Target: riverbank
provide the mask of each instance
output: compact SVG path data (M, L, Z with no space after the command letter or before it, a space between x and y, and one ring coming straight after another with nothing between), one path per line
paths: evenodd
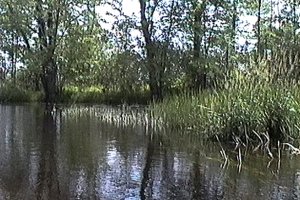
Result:
M77 87L66 87L63 91L59 101L62 103L81 103L104 104L112 105L129 104L136 104L145 105L149 103L150 97L150 93L148 90L144 89L137 90L128 92L119 90L117 91L109 90L111 91L104 91L100 88L96 87L88 87L81 89Z
M38 102L42 102L44 97L43 98L43 93L25 89L12 83L7 83L0 86L0 103L21 103Z
M236 72L234 76L229 79L224 83L222 88L194 93L184 93L167 97L161 103L155 103L150 105L151 115L158 119L162 126L172 129L188 131L189 133L199 135L205 139L217 139L227 143L232 142L240 144L267 144L272 143L276 145L278 141L285 142L294 143L295 139L299 138L300 132L300 88L298 84L290 82L271 79L267 79L264 77L243 74L242 72ZM81 89L69 87L64 89L59 102L69 104L82 103L105 104L113 105L124 104L147 104L150 98L149 91L145 90L136 91L131 93L117 92L105 92L95 87ZM19 102L43 102L43 94L40 92L36 92L25 90L10 84L1 87L0 94L0 102L18 103Z
M79 103L107 104L110 105L131 104L136 104L145 105L149 103L150 98L150 94L148 90L138 90L130 92L116 91L104 91L96 87L88 87L81 89L77 87L67 87L63 89L63 90L58 101L58 103L72 104ZM5 103L19 103L40 102L44 102L44 96L43 92L28 90L14 84L5 84L0 87L0 102Z

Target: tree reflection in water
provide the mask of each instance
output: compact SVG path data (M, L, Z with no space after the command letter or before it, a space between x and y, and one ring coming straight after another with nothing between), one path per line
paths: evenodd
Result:
M57 129L56 124L56 120L52 119L55 117L51 113L47 112L44 112L42 124L41 141L40 157L38 171L38 178L39 182L37 183L36 192L37 199L60 199L60 192L58 179L58 175L56 151L57 147L56 140ZM57 115L60 116L62 115Z
M143 126L131 126L114 125L102 121L90 112L86 115L80 110L72 114L61 111L57 111L53 116L46 113L38 106L0 106L0 199L105 199L109 200L120 199L257 199L299 199L299 159L283 155L281 159L281 169L275 176L273 172L277 169L276 161L269 169L265 167L269 160L265 155L250 156L245 158L241 174L237 169L233 162L225 169L221 169L222 160L220 156L218 146L203 143L193 137L175 133L160 133Z
M152 134L148 133L148 138L147 149L145 155L145 162L143 171L142 176L140 192L140 198L143 200L145 200L147 196L147 198L151 198L152 196L152 192L148 190L148 191L145 189L150 188L152 188L148 186L152 185L151 176L151 169L152 159L154 152L154 147L152 139Z

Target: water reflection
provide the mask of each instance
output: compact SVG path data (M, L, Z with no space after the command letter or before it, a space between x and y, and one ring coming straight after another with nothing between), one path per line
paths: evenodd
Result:
M58 174L57 169L58 165L56 157L56 124L54 120L52 114L44 112L42 117L41 140L41 145L39 149L39 153L40 153L38 166L37 173L37 182L33 186L37 199L45 199L47 198L52 199L59 199L60 190L59 192Z
M0 106L0 199L126 199L265 199L300 199L300 180L299 159L295 157L291 159L285 156L282 157L281 170L277 170L278 166L276 160L268 166L268 156L261 155L249 156L244 160L241 172L239 173L235 163L231 163L223 170L218 146L205 144L193 137L182 136L176 133L158 134L151 128L139 125L135 126L129 123L125 126L104 122L90 112L87 116L80 113L73 114L64 110L51 115L44 113L40 106L29 105L31 106Z

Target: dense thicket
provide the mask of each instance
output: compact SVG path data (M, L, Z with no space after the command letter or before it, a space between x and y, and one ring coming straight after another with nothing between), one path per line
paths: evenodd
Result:
M258 0L254 1L220 0L213 1L185 0L136 0L132 1L98 0L1 0L0 5L0 71L1 85L11 84L15 87L32 91L41 91L46 102L51 103L70 97L74 91L81 92L85 90L97 92L103 94L111 94L118 93L117 97L126 95L141 94L149 91L150 99L159 100L168 94L183 90L199 90L225 87L230 72L237 69L246 73L255 73L255 66L263 64L265 72L275 76L275 81L283 79L290 80L297 82L299 78L299 16L300 3L295 0ZM125 12L126 8L137 4L139 9L132 16ZM108 30L103 28L105 21L112 27ZM109 12L105 16L101 11L110 7Z

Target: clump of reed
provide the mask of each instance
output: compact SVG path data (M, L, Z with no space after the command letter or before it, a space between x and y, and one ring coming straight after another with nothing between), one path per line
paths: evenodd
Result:
M216 138L217 135L221 141L234 142L240 145L255 144L259 144L268 146L273 143L277 144L278 141L285 142L290 142L299 137L300 131L300 88L298 83L294 81L275 80L273 76L269 72L267 66L262 66L259 68L254 68L250 70L235 70L230 73L224 81L221 88L215 90L205 91L193 94L189 93L185 93L165 99L163 102L151 105L155 116L161 120L167 128L173 128L192 131L193 133L198 134L205 138Z
M62 110L62 114L65 116L73 117L75 118L84 116L87 117L94 117L100 121L109 124L113 125L117 127L126 127L130 126L135 127L143 127L157 131L163 129L158 125L160 124L152 115L151 110L148 109L148 107L136 105L128 105L122 104L124 105L113 106L101 105L87 106L81 105L77 105L69 107L64 107Z
M0 102L3 103L23 103L40 101L43 99L43 95L41 92L37 92L25 89L15 84L11 83L6 83L0 86Z

